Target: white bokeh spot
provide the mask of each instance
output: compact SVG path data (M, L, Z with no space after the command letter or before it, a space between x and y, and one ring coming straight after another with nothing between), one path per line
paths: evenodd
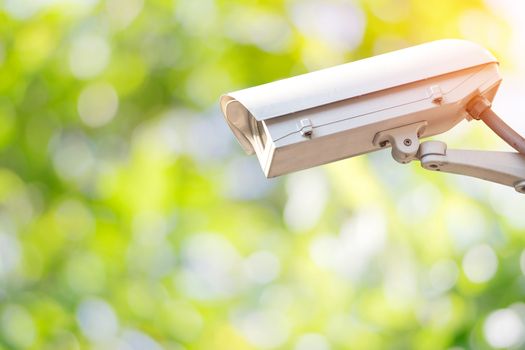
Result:
M116 91L110 84L104 83L96 83L90 85L83 89L79 97L77 107L80 117L85 124L91 127L100 127L109 123L115 116L118 110L119 104L119 98Z
M79 79L87 79L92 78L100 74L107 66L111 57L111 48L106 39L100 36L91 34L79 37L74 40L69 54L69 64L72 74Z
M484 328L483 328L485 337L488 343L495 348L504 348L515 347L523 343L525 339L525 329L523 321L519 314L514 309L501 309L491 313L487 318L484 324Z
M98 299L86 299L78 306L76 316L81 330L85 337L94 342L101 342L108 341L114 338L118 332L119 326L117 317L112 307L105 301Z
M496 273L498 266L498 259L492 247L486 244L482 244L473 247L467 251L462 262L462 266L466 276L471 281L475 283L483 283L489 281Z

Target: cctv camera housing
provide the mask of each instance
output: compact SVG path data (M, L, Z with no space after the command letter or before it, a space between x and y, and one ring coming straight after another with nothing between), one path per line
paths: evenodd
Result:
M221 108L228 124L246 153L251 154L255 153L266 176L273 177L377 150L382 147L373 140L379 132L421 122L426 126L418 134L421 138L443 133L468 116L465 110L468 103L474 96L481 95L492 101L501 81L497 61L487 50L471 42L460 40L441 40L298 76L227 94L221 97Z

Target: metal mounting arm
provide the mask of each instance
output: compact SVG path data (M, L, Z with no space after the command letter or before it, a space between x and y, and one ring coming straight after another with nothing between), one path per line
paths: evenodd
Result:
M525 194L525 155L518 153L486 151L456 150L449 150L444 142L436 141L429 141L419 144L419 136L427 125L424 121L399 128L378 132L374 139L374 144L381 147L392 146L392 155L395 160L401 163L407 163L414 160L420 160L422 167L428 170L445 172L474 177L513 187L517 191Z
M525 193L525 155L517 153L505 152L462 150L454 150L448 149L445 143L438 141L427 141L420 145L418 156L422 167L428 170L439 171L474 177L501 184L513 187L520 193Z

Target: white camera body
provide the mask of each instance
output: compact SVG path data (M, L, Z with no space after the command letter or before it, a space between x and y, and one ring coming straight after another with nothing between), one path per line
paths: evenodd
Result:
M221 97L221 107L227 122L245 151L249 154L256 153L265 176L272 177L381 149L386 144L377 142L377 135L382 132L416 123L423 125L417 136L422 138L446 132L467 116L466 105L474 97L480 95L492 101L501 81L497 61L487 50L476 44L461 40L441 40L306 74L227 94Z

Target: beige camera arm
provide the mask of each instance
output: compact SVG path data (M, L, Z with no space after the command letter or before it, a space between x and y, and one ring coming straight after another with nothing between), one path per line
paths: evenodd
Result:
M419 148L418 158L421 162L421 166L428 170L445 172L474 177L509 186L514 187L516 191L525 194L525 156L519 153L507 152L456 150L448 149L445 143L438 141L428 141L422 143Z

